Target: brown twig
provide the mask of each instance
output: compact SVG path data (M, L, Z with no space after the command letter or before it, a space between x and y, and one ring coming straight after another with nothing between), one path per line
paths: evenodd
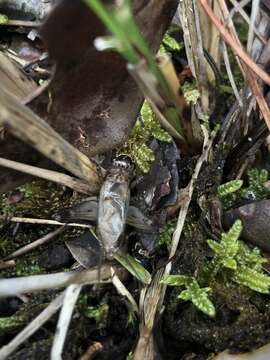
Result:
M242 49L235 41L231 34L226 30L224 26L215 15L212 10L209 6L207 2L207 0L199 0L204 10L207 14L215 26L217 27L224 39L231 47L234 51L251 70L255 73L266 83L270 86L270 79L269 75L256 64Z
M92 194L91 188L87 182L88 181L78 179L62 173L33 166L26 164L6 159L0 157L0 166L1 166L28 174L34 176L50 181L54 182L59 184L70 188L78 192L86 194Z
M40 238L33 242L22 247L4 258L5 261L14 259L24 254L33 250L39 246L43 245L44 244L52 239L64 231L65 227L66 226L63 226L55 230Z
M98 353L102 351L103 347L101 343L99 342L95 342L91 344L85 353L81 356L79 360L90 360L94 359L94 358Z
M42 23L40 22L34 21L16 20L7 20L9 21L5 23L1 23L0 26L9 26L26 27L37 28L41 26Z
M228 33L218 19L216 19L214 14L211 14L211 9L207 9L209 10L208 14L210 18L217 27L223 36L226 41L232 46L233 49L236 47L241 50L241 51L250 61L254 65L247 69L247 74L249 83L265 121L268 128L270 131L270 113L269 108L263 96L253 71L256 72L254 66L259 69L265 74L266 74L270 81L269 76L256 64L249 58L241 48L241 44L234 31L230 28ZM225 12L229 13L224 0L219 0L221 7L225 16ZM205 10L209 7L204 0L200 0ZM231 43L227 41L225 36L223 34L224 31L228 37L229 36ZM245 60L238 54L241 60L249 66ZM257 73L258 76L262 77Z
M5 216L0 215L0 220L4 221L8 221L12 222L21 223L41 224L52 225L61 226L65 225L66 226L71 226L85 228L91 228L91 226L90 225L75 223L64 223L53 220L45 219L26 218L20 217L14 217L8 218Z

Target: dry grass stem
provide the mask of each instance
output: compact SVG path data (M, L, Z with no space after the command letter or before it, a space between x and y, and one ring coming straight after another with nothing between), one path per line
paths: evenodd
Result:
M40 275L36 275L16 278L2 279L0 281L0 297L4 297L13 296L30 292L66 287L72 284L95 284L101 282L99 281L111 282L111 265L105 264L99 269L97 268L90 270L78 272L65 272L50 274ZM115 271L117 275L121 277L125 272L123 268L115 267Z
M55 299L32 321L28 325L11 341L6 345L0 349L0 359L3 360L7 359L16 349L32 335L47 321L55 314L62 305L65 296L65 292L63 292Z
M51 351L51 360L62 360L62 354L69 326L72 316L73 311L83 285L78 285L72 284L67 287L65 294L61 311L59 317L54 338L53 341L53 345Z
M85 180L81 180L59 172L45 169L18 162L9 160L8 159L0 158L0 166L1 166L18 171L37 177L50 181L54 182L59 184L70 188L75 191L86 194L91 194L92 189Z
M3 125L17 137L25 142L59 165L78 177L88 182L91 187L92 192L97 192L100 187L100 180L96 165L87 157L65 140L49 125L43 120L33 113L30 109L23 105L12 95L0 89L0 124Z
M92 227L91 225L76 223L64 223L53 220L45 219L26 218L18 217L11 217L9 218L5 216L0 215L0 221L7 221L19 223L39 224L53 225L58 226L64 226L62 225L76 227L87 228L91 229Z
M64 226L63 226L55 230L40 238L35 241L31 242L31 243L24 246L4 258L5 261L14 259L27 253L46 243L57 236L58 235L62 233L66 227Z

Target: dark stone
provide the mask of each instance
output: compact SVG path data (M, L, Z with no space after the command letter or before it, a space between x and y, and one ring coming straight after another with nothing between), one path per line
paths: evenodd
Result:
M70 266L73 262L73 259L70 253L64 244L59 244L47 249L40 254L38 260L39 265L47 270L56 270L61 268Z

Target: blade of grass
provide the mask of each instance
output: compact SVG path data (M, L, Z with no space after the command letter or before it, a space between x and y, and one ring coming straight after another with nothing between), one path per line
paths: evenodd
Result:
M136 278L145 284L150 284L151 282L151 276L149 272L137 261L130 255L117 252L114 256L115 259L128 271Z

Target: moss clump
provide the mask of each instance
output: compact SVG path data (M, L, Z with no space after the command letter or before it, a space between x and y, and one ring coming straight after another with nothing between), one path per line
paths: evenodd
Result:
M172 239L172 236L175 230L177 222L177 219L174 219L167 222L161 231L158 244L161 246L164 245L168 248L170 247Z
M160 54L172 53L181 51L184 47L184 43L176 39L176 36L179 31L179 27L175 25L171 25L169 29L165 34L162 41L159 51L159 55Z
M177 286L185 286L186 289L184 290L178 295L178 299L186 301L190 301L201 311L207 315L211 317L215 316L215 308L213 304L209 298L208 293L212 291L210 287L201 288L196 279L192 277L183 275L169 275L162 280L162 282L168 285Z
M165 142L171 142L172 140L170 135L161 127L152 110L149 104L145 101L142 107L139 119L137 121L130 135L128 141L124 145L118 152L129 156L136 165L138 169L144 173L148 173L150 169L151 163L155 160L155 156L153 151L147 146L147 143L151 137L153 137L160 141Z
M21 316L13 315L14 316L6 317L1 317L0 320L0 335L1 333L3 334L7 332L9 332L16 329L24 324L24 320Z
M4 25L8 24L9 20L8 16L4 14L0 14L0 25Z
M109 306L105 301L101 301L101 303L97 305L92 305L91 306L89 297L85 294L82 294L79 299L78 304L78 309L81 314L85 317L93 320L96 322L98 329L102 329L106 328L109 311Z
M236 221L228 232L221 235L221 241L217 241L210 239L207 242L214 254L212 259L206 261L200 273L196 278L192 276L182 275L171 275L164 278L161 282L174 286L185 286L186 290L182 291L178 297L179 299L191 301L199 310L210 316L215 316L215 309L208 295L210 291L215 299L215 290L219 283L229 291L234 288L236 283L252 290L258 293L269 294L270 282L270 278L263 269L263 264L268 261L261 256L259 249L255 248L252 249L239 239L242 229L242 224L240 220Z
M258 201L266 199L270 197L270 191L266 188L264 184L268 179L268 174L267 170L263 169L262 170L256 169L252 169L247 172L248 178L248 187L243 187L243 180L233 180L219 186L218 191L219 197L221 198L223 205L225 211L237 205L237 203L250 200L254 200Z
M185 82L182 87L183 92L185 99L188 104L196 104L198 100L200 97L200 93L196 86L195 82L189 83L191 82Z

